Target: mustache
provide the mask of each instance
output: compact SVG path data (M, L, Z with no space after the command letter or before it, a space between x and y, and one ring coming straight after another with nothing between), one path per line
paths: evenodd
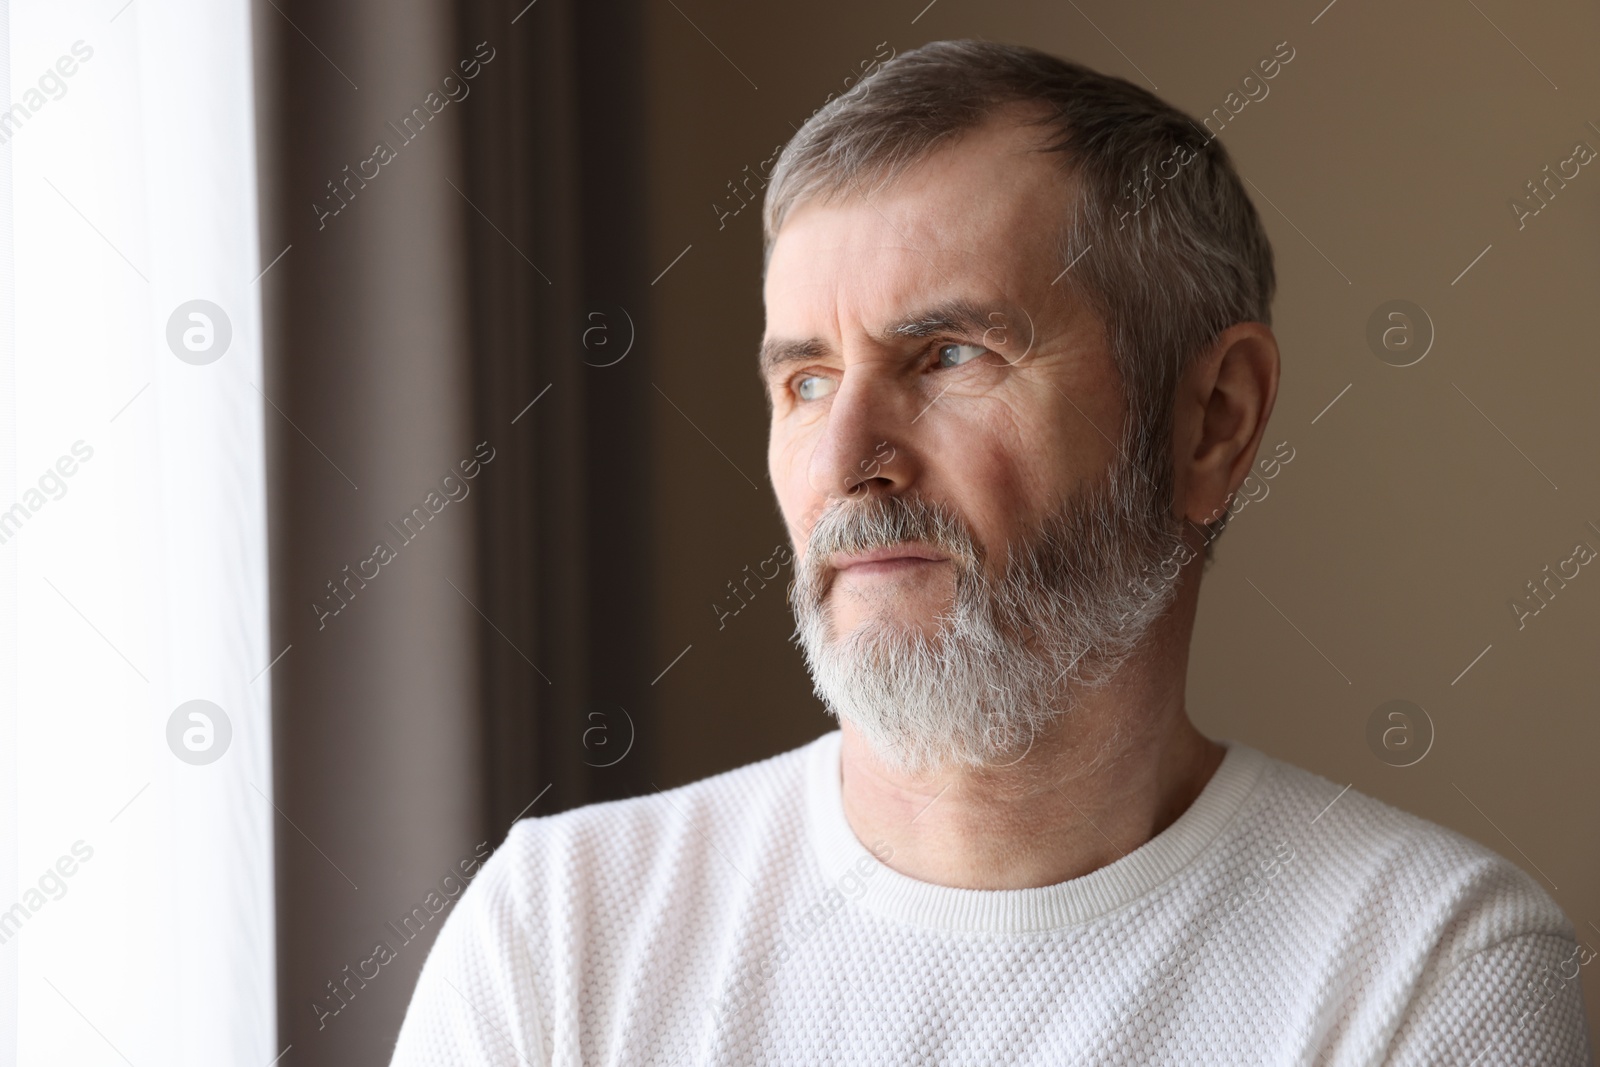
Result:
M819 516L810 533L804 555L800 557L790 599L816 603L825 591L829 559L837 553L855 554L905 543L924 544L949 557L961 572L969 572L980 566L987 555L972 535L966 522L949 506L917 496L876 495L861 499L839 498L830 503Z
M879 495L860 499L838 499L829 505L814 524L803 559L808 566L822 567L836 553L854 554L910 542L926 544L962 563L980 563L984 554L964 520L949 506L914 496Z

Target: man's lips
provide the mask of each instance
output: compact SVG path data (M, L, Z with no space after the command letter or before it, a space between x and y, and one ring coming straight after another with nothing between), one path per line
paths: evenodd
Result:
M829 559L830 566L839 573L850 572L853 576L877 573L890 573L913 568L919 565L948 561L948 557L940 555L932 550L915 546L892 546L855 554L836 554Z

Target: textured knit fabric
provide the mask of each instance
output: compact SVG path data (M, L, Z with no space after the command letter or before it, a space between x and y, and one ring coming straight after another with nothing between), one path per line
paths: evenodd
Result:
M1520 869L1475 842L1234 742L1197 801L1163 833L1110 865L1062 883L1028 890L964 890L925 883L900 874L854 836L842 807L837 730L797 750L680 788L519 822L449 915L425 965L398 1040L393 1065L764 1064L1437 1064L1590 1066L1578 968L1593 956L1543 889Z

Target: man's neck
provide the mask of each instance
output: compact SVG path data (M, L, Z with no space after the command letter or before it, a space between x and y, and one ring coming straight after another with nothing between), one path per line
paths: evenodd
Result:
M884 841L893 848L891 867L912 878L939 885L986 890L1042 887L1085 875L1126 855L1171 825L1194 801L1221 762L1226 749L1199 733L1184 711L1181 680L1174 695L1101 690L1096 699L1070 711L1017 762L1001 769L951 769L914 779L901 776L878 761L860 734L847 723L842 725L841 770L845 816L860 841ZM1130 707L1143 707L1144 715L1130 713Z

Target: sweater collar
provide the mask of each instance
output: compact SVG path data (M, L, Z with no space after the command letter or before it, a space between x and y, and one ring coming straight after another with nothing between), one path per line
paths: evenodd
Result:
M946 931L1019 934L1045 931L1084 923L1150 894L1197 858L1235 816L1257 784L1269 759L1262 753L1237 741L1219 740L1228 752L1198 797L1182 815L1154 838L1112 863L1079 877L1044 887L1013 890L976 890L935 885L903 875L883 863L858 840L843 811L840 754L841 731L835 730L811 743L807 756L806 779L808 836L825 878L835 885L853 869L858 905L897 922Z

